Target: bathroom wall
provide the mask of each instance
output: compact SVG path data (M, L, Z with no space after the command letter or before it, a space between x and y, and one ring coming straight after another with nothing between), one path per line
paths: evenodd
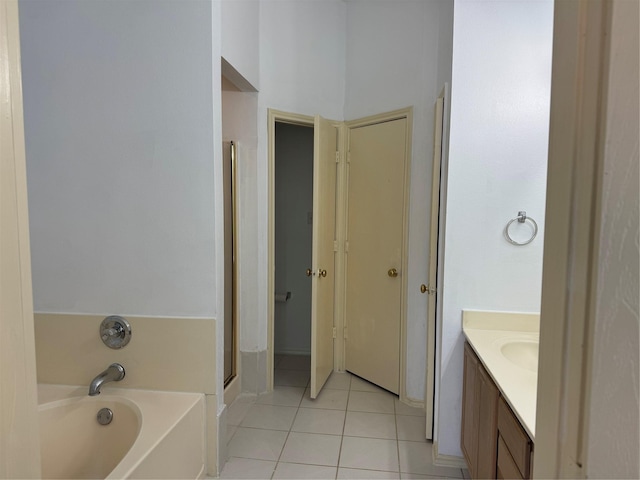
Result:
M255 272L255 245L257 233L256 207L257 161L257 109L258 93L241 91L227 79L222 78L222 133L224 141L232 141L236 142L237 163L236 194L238 222L236 229L237 245L238 249L236 257L237 274L238 336L240 342L253 326L245 320L256 317L255 308L255 294L258 282ZM247 390L257 391L255 374L250 375L256 368L257 359L254 355L240 356L240 380L245 382L252 381L253 385Z
M127 358L127 382L145 388L184 389L206 393L210 474L217 473L217 427L222 408L222 360L222 323L214 320L222 306L222 253L222 219L221 162L220 99L220 64L221 44L221 6L219 1L140 0L131 2L57 0L20 2L20 18L33 279L39 381L81 383L105 368L112 358ZM98 339L97 323L102 316L115 313L130 317L134 330L131 344L119 354L105 348ZM181 359L171 366L173 355ZM76 325L68 330L61 325Z
M41 312L108 313L169 316L216 316L213 149L211 4L205 1L31 1L20 1L23 76L35 310Z
M440 343L440 384L436 433L439 454L461 456L459 441L462 383L463 337L461 330L461 312L462 308L532 312L539 312L540 300L545 199L553 12L553 2L459 0L455 2L454 21L451 122L448 168L443 307ZM519 247L510 244L503 238L503 228L521 210L525 210L539 225L538 237L530 245Z
M221 0L221 53L224 58L255 90L259 90L259 65L260 47L259 42L260 20L259 16L260 4L259 0Z
M638 181L639 177L638 138L639 122L639 8L637 2L614 1L613 8L610 51L611 57L607 79L608 83L604 155L603 187L598 258L599 269L597 281L596 315L593 336L593 360L591 369L587 451L584 475L589 478L640 478L640 461L638 455L640 436L638 431L640 406L637 387L640 383L639 336L639 280L640 249Z
M317 2L301 2L293 0L260 2L260 90L258 98L258 152L255 214L257 219L255 241L247 254L247 262L255 266L254 276L258 279L266 279L268 258L267 246L268 214L267 109L272 108L289 112L311 115L318 113L328 118L340 120L343 116L345 73L345 3L340 0ZM251 356L257 358L256 379L250 379L251 385L259 380L259 389L266 385L267 311L267 296L275 292L267 292L266 280L256 281L256 287L246 305L247 316L242 319L240 345L244 357Z
M434 106L437 95L450 77L451 37L453 2L429 1L376 1L357 0L347 2L347 18L345 119L349 120L409 106L414 106L409 217L409 251L407 313L407 396L421 402L424 398L425 385L427 296L419 292L420 283L428 283L428 267L429 221L433 148Z
M311 268L312 248L312 224L310 216L313 212L313 166L314 130L311 128L283 123L276 123L275 166L275 291L280 293L291 292L291 297L287 302L275 302L274 331L274 353L304 354L311 355L311 279L305 276L305 269Z

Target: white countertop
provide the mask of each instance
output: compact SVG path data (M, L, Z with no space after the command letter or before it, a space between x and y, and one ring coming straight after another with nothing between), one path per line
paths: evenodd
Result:
M502 312L494 312L463 310L463 332L469 343L478 356L481 362L500 390L503 396L532 440L535 441L535 431L537 388L537 371L528 370L517 365L505 357L501 352L502 346L513 341L539 342L539 314Z

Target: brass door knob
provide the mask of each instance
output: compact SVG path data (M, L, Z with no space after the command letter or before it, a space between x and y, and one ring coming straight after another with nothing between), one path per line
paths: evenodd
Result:
M326 277L327 275L327 270L319 270L318 273L320 277Z
M306 273L306 276L310 277L311 275L312 277L313 273L312 269L308 268L305 273Z
M398 273L396 268L392 268L388 270L388 276L394 278L398 276Z
M420 287L420 289L421 293L425 293L432 294L436 293L436 289L426 285L422 284Z

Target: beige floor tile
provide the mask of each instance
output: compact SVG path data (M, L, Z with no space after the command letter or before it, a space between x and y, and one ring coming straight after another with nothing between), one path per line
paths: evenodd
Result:
M262 394L257 397L256 403L259 404L290 406L297 407L300 403L305 390L305 388L303 387L274 386L274 390L271 392Z
M395 440L377 439L353 437L344 436L343 439L340 457L340 467L388 471L399 471L397 443Z
M388 392L374 384L352 374L351 381L351 387L350 385L351 390L358 391L385 393Z
M310 371L296 370L287 370L275 369L274 374L274 385L281 386L307 387L310 377Z
M400 474L396 472L388 472L369 470L345 468L339 467L338 472L337 479L356 479L369 480L396 480L400 479Z
M310 372L311 366L311 357L302 355L283 355L277 367L278 369L301 370L305 371Z
M412 407L403 403L396 397L394 402L395 406L395 413L398 415L421 416L425 417L425 411L421 408Z
M336 473L336 467L287 463L280 462L277 466L272 479L318 479L320 480L325 479L335 479Z
M254 404L241 422L240 426L245 427L274 430L279 430L288 431L293 423L297 411L297 407L292 407L269 405L262 405Z
M231 457L226 463L220 475L220 479L270 479L276 465L276 461L269 461Z
M352 391L350 393L347 410L352 411L357 411L375 413L385 413L390 414L394 413L394 395L387 393Z
M228 408L227 415L227 425L240 425L240 424L253 405L253 403L241 402L235 402Z
M337 410L331 410L312 408L300 408L297 414L293 425L290 431L299 432L338 435L342 435L345 421L345 411Z
M325 384L323 388L345 390L350 390L351 379L352 375L346 372L336 372L334 371L329 378Z
M337 466L341 442L342 438L339 436L292 432L291 432L288 437L280 458L280 462L332 466Z
M275 461L279 458L281 452L287 438L287 432L281 431L246 428L239 427L228 445L227 452L230 457L236 457Z
M322 389L317 398L312 400L310 397L310 391L307 389L304 397L299 407L308 408L333 409L334 410L346 410L348 397L349 397L349 391L345 390Z
M346 416L344 435L351 436L388 439L396 439L396 430L395 415L387 414L372 413L349 411Z
M425 430L426 426L424 420L415 416L396 415L397 435L398 440L415 441L421 442L426 440Z
M453 478L462 478L462 472L460 468L444 467L432 465L432 442L425 442L398 441L398 447L400 463L400 471L404 473L410 473L426 475L432 475Z

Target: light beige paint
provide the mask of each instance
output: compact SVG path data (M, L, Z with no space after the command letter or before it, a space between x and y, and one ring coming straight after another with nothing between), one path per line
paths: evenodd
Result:
M621 95L615 110L608 109L619 93L608 89L613 66L622 66L615 58L625 58L622 63L638 61L638 44L628 37L612 43L612 21L613 11L634 10L631 28L637 39L638 13L632 2L594 0L587 2L556 2L555 7L549 160L540 336L540 354L534 476L538 478L586 477L592 468L587 444L601 432L588 430L596 415L603 423L615 417L616 402L627 405L628 398L613 398L605 410L592 410L592 369L602 358L616 352L594 350L594 344L602 333L596 327L605 320L597 309L599 294L598 274L603 267L598 256L604 225L602 221L603 184L607 162L614 166L617 152L606 147L617 132L626 132L625 148L629 148L637 173L637 75L619 77L616 89L626 89L628 94L635 92L635 105L630 95ZM637 462L637 425L626 424L615 433L628 442ZM638 369L638 351L621 353L630 357L624 368ZM634 112L635 125L626 118L623 112ZM608 476L619 465L612 463L606 471ZM622 262L633 262L629 257ZM637 204L637 182L635 192Z
M440 179L441 173L443 128L444 124L444 102L445 90L443 89L436 100L434 120L434 143L432 173L430 231L429 254L429 265L427 291L422 293L428 294L427 320L426 353L425 407L426 419L425 430L426 436L429 440L433 438L435 373L435 338L437 286L439 221L440 203Z
M594 297L595 322L591 329L590 350L590 375L587 379L588 410L585 428L586 476L590 478L640 478L640 363L639 272L640 268L639 223L639 182L640 82L639 78L640 44L640 4L636 1L614 1L612 5L608 69L606 73L606 109L603 113L605 136L603 152L602 195L599 205L599 248L594 253L599 264Z
M35 319L38 383L78 385L88 385L94 377L114 362L122 363L127 373L123 381L112 384L117 388L139 388L193 392L216 394L215 343L215 320L207 318L127 317L132 329L131 341L126 347L116 350L106 347L100 339L99 326L104 317L99 315L49 314L36 313Z
M345 369L397 394L404 390L401 380L405 373L401 366L401 345L405 330L403 322L406 287L406 203L410 129L409 112L403 115L389 118L376 117L348 123L348 178L346 264L346 312ZM388 272L394 268L398 276L392 277Z
M36 412L37 403L34 337L26 178L18 13L17 0L0 1L0 226L0 448L0 478L40 478L40 457L38 424Z
M337 129L328 121L317 115L314 122L313 213L312 258L311 338L311 364L310 397L315 399L334 368L333 336L334 318L335 268L334 249L336 217L336 179L338 158L337 143Z

